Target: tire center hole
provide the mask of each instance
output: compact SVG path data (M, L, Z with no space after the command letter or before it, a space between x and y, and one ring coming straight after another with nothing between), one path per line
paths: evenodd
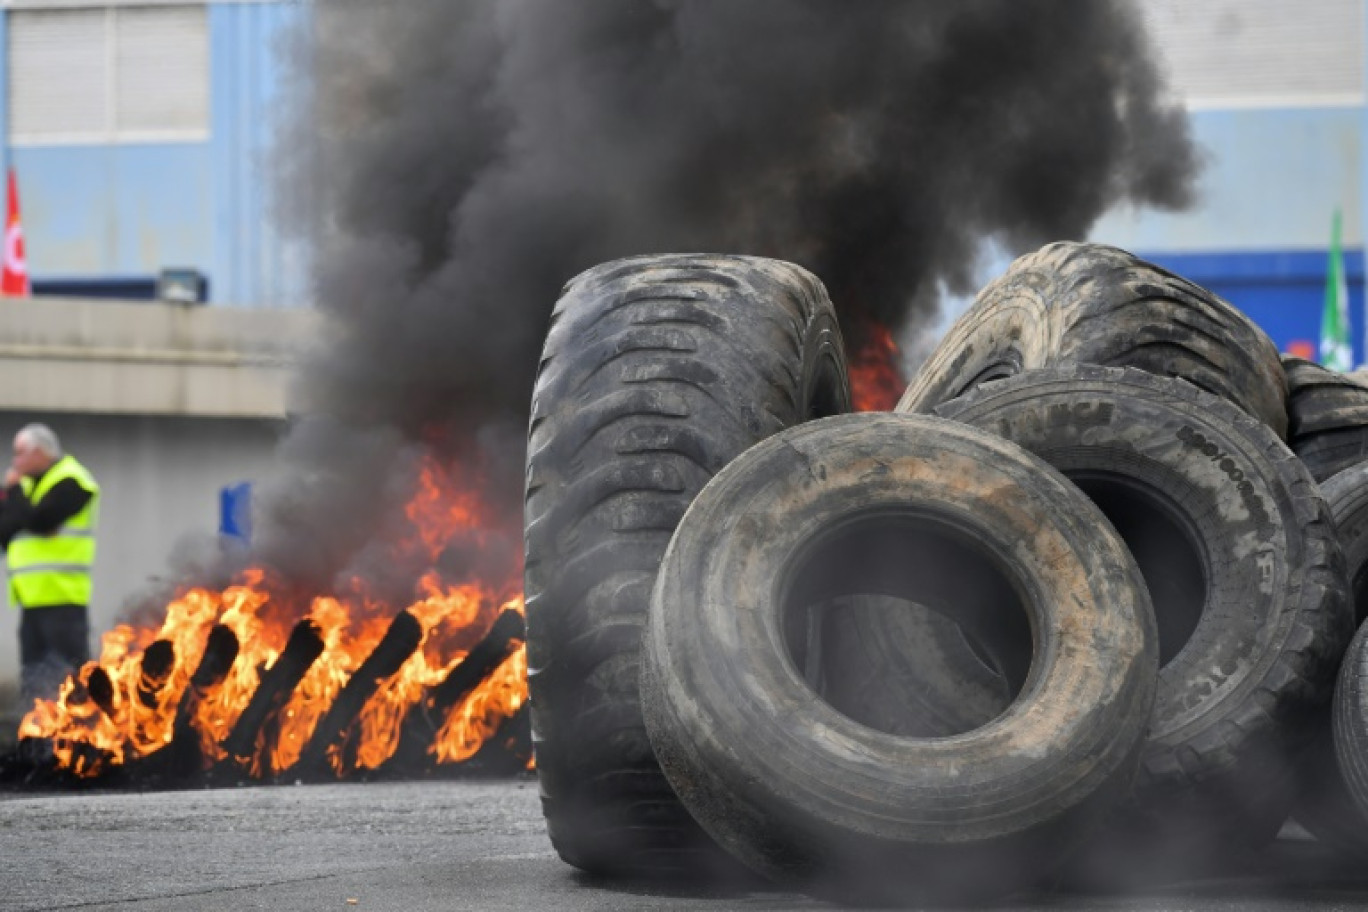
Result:
M999 561L983 545L945 519L926 514L875 513L860 515L830 527L799 551L785 576L781 596L785 644L794 666L821 698L844 715L880 731L910 737L946 737L979 728L1001 715L1020 694L1032 663L1035 641L1025 604Z
M1208 589L1207 574L1195 537L1178 518L1180 514L1162 495L1115 478L1100 477L1083 472L1067 472L1068 476L1105 514L1125 542L1140 570L1150 594L1157 623L1161 667L1168 664L1190 640L1202 616Z

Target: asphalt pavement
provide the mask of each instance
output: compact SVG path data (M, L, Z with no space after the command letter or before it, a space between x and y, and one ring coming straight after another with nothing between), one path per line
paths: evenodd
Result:
M490 782L462 781L248 787L155 792L0 792L0 910L137 910L141 912L246 912L250 910L337 910L341 912L437 912L441 910L642 910L821 909L833 907L795 895L774 892L684 893L589 880L557 860L546 837L533 780ZM1333 861L1311 841L1281 840L1260 864L1249 870L1170 887L1146 896L1085 896L1053 894L1005 903L1000 910L1130 909L1199 912L1368 909L1368 866Z

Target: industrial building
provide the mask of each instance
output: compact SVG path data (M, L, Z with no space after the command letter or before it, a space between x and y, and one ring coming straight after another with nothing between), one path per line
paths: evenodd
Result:
M128 598L163 573L185 534L215 535L222 487L263 476L286 421L289 363L312 336L316 317L309 307L307 249L287 231L270 158L294 99L293 65L308 53L309 3L289 0L105 0L6 0L0 4L0 166L17 174L33 298L0 305L0 442L29 419L49 422L106 486L92 625L107 630ZM1095 226L1091 239L1123 246L1205 284L1254 316L1284 350L1305 351L1317 341L1333 212L1341 211L1357 363L1364 362L1365 31L1365 0L1139 0L1174 93L1191 110L1193 132L1207 159L1197 206L1189 212L1116 211ZM17 664L15 637L0 629L0 685L10 682ZM154 300L170 279L188 304Z
M282 307L303 304L302 269L292 255L295 247L275 229L269 161L272 137L288 110L282 101L292 53L299 50L300 22L307 7L297 2L160 2L72 3L61 0L15 1L0 21L5 106L0 111L4 165L13 166L18 177L35 292L104 297L149 297L158 276L166 269L194 270L205 278L207 301L226 306Z
M1308 355L1318 343L1333 215L1342 212L1344 260L1350 294L1355 366L1365 363L1363 223L1365 183L1365 4L1360 0L1312 0L1301 4L1276 0L1213 0L1199 4L1170 0L1140 0L1156 47L1175 93L1189 110L1193 136L1204 151L1206 162L1196 207L1184 214L1116 211L1096 225L1092 238L1132 250L1214 290L1252 316L1283 350Z
M94 635L110 628L129 599L170 571L174 555L219 532L222 488L264 476L285 423L289 364L311 335L314 314L306 307L305 266L294 243L276 229L269 153L286 108L281 97L305 5L289 2L81 2L12 0L0 16L0 134L0 163L16 173L33 300L10 300L0 307L0 432L7 453L9 436L30 419L48 422L102 483L104 492L91 621ZM16 616L0 632L0 691L17 679ZM155 301L162 278L176 279L180 303Z

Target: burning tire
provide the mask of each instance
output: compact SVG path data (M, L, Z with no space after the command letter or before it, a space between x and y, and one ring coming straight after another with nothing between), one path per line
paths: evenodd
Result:
M1156 706L1136 788L1135 830L1156 831L1147 844L1182 859L1185 846L1254 843L1274 836L1293 802L1292 758L1311 732L1306 720L1327 699L1352 626L1344 564L1328 508L1305 468L1267 426L1188 384L1132 370L1078 365L986 385L937 409L937 414L999 433L1049 462L1089 495L1125 539L1146 580L1155 609L1162 662ZM1130 848L1123 853L1125 872L1142 870Z
M1347 376L1302 359L1287 357L1282 360L1288 383L1289 444L1306 465L1317 481L1323 481L1368 459L1368 387Z
M688 809L716 839L750 867L785 885L833 898L906 903L984 897L1034 881L1123 795L1129 784L1153 700L1157 656L1152 614L1139 572L1122 543L1083 495L1044 463L991 434L931 417L864 413L829 419L787 431L746 451L704 489L677 528L657 579L643 650L642 699L648 730L665 773ZM811 609L846 597L889 596L917 604L975 604L986 589L996 594L991 610L1025 616L1038 635L1031 674L1019 699L997 720L952 738L905 737L873 729L831 705L812 683L844 670L820 667L825 655L812 647Z
M1276 347L1250 319L1209 291L1117 248L1093 244L1053 243L1016 260L1004 275L981 291L972 307L957 321L910 384L897 410L924 413L985 381L1010 377L1024 371L1075 362L1135 367L1160 376L1176 376L1233 403L1284 436L1287 430L1286 385Z
M637 688L640 634L656 572L671 534L693 497L718 470L756 441L809 418L848 411L850 399L842 343L832 307L820 282L800 267L760 258L682 255L632 258L600 265L571 281L555 308L536 382L529 436L525 521L529 678L536 759L545 815L552 842L564 861L590 872L641 875L692 874L724 858L690 819L660 773L643 728Z

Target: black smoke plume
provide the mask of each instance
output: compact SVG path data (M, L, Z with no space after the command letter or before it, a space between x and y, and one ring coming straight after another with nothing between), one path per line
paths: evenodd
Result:
M1096 218L1117 202L1176 208L1190 202L1198 161L1182 111L1168 101L1135 7L1118 0L503 0L320 0L295 49L300 105L279 153L283 209L314 250L313 293L329 327L298 376L304 410L281 450L282 476L267 493L256 557L302 581L328 581L372 538L419 441L482 469L487 491L517 525L528 398L548 315L565 280L599 261L638 253L698 251L758 254L799 262L827 283L852 349L870 321L903 329L935 319L939 290L969 291L980 247L990 239L1012 251L1086 234Z

